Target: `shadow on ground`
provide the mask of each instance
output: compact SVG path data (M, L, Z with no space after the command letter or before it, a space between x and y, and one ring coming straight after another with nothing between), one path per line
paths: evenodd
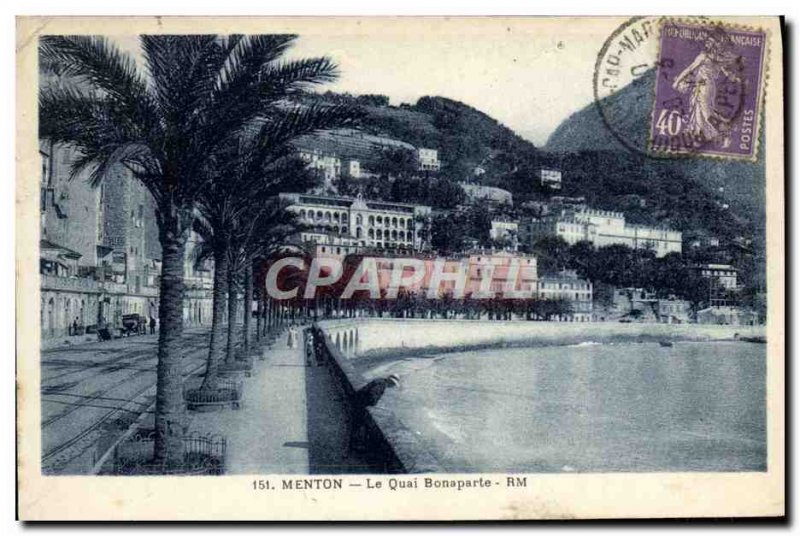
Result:
M384 465L380 454L348 452L350 422L349 411L344 394L327 366L310 366L306 368L305 384L306 382L309 470L310 474L371 474L382 473Z

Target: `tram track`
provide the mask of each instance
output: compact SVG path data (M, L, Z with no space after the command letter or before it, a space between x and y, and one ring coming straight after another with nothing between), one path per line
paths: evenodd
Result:
M103 433L101 427L123 412L142 412L151 405L152 399L137 403L136 400L145 395L145 393L155 387L155 381L138 390L121 405L113 408L103 414L91 424L69 439L43 453L42 458L42 471L46 474L57 474L58 470L64 467L71 461L80 456L97 441ZM205 365L204 359L199 359L199 363L194 360L184 368L183 374L184 378L189 377L202 370Z
M101 399L107 394L115 389L148 373L155 373L155 367L150 368L136 368L134 373L126 376L118 381L103 389L90 393L79 402L59 413L43 420L41 424L42 429L52 425L67 417L77 411L89 405L93 401ZM47 392L48 386L43 385L41 389L42 393L42 402L48 402L43 396L54 395L69 395L70 393L54 391ZM156 357L153 350L149 350L133 358L139 360L151 359L155 361ZM85 381L99 377L102 373L102 371L97 374L92 375L82 379L69 385L69 389L73 389L79 384ZM192 353L203 348L202 343L189 349L187 353ZM113 371L115 372L129 368L131 363ZM55 387L51 384L50 388Z

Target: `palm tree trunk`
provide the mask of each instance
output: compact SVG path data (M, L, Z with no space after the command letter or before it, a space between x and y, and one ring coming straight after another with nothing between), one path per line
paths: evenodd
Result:
M229 261L226 247L220 245L214 253L214 276L212 296L212 325L210 345L207 360L205 377L201 389L215 389L218 376L218 368L223 356L226 335L225 322L225 301L228 291Z
M257 300L256 325L256 341L260 341L262 337L262 330L263 320L262 316L264 312L264 301L260 295L255 299Z
M237 307L236 269L229 269L228 274L228 335L226 357L226 362L231 363L235 358L235 350L237 339L236 331Z
M249 357L250 347L252 310L253 294L253 269L252 260L249 255L245 257L244 274L244 299L243 314L244 312L243 323L242 337L243 343L243 355L245 359Z
M188 236L187 227L182 226L179 220L162 221L159 237L162 248L162 270L160 284L158 360L157 365L155 431L153 459L155 463L167 467L173 467L183 462L183 428L184 420L182 386L183 380L182 373L184 278L185 246Z

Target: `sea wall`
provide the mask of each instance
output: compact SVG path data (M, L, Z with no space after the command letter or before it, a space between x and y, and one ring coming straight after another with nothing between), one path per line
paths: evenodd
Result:
M345 400L351 400L355 392L368 383L356 367L356 359L383 356L417 355L424 351L442 351L473 349L485 347L571 344L589 341L597 342L675 340L698 341L733 340L737 334L741 337L763 337L766 329L762 326L718 326L687 324L568 323L516 321L486 321L360 318L322 321L316 325L323 342L332 373L341 385ZM382 464L386 473L430 473L443 472L441 465L413 433L391 411L378 407L367 409L368 448L383 460Z
M765 326L738 326L720 325L587 322L480 321L468 320L392 319L363 318L322 321L318 324L348 359L360 356L395 353L399 354L413 350L450 350L511 345L552 345L585 342L680 340L694 341L733 340L737 334L742 337L764 337Z
M393 413L382 408L370 407L365 412L366 443L365 447L371 459L371 465L382 467L385 473L422 473L441 472L441 468L433 457L419 443L415 435L400 422ZM314 330L315 337L320 337L323 345L322 352L331 372L340 387L345 403L349 404L351 412L355 393L368 383L351 362L323 330Z

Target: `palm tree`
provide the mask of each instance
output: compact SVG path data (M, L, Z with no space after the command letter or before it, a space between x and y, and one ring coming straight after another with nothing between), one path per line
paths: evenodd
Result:
M278 62L297 37L292 35L217 36L213 35L141 35L140 40L145 69L140 69L132 57L123 53L107 38L94 36L45 36L40 39L40 58L43 64L56 68L60 74L80 82L79 87L53 85L42 90L39 97L40 137L55 143L75 144L83 155L72 165L75 173L91 168L90 180L97 185L115 166L125 166L148 190L154 199L162 254L160 298L154 462L169 467L183 462L183 431L181 355L182 349L185 244L193 225L198 197L217 176L204 173L217 150L256 119L286 117L285 100L309 85L332 81L337 77L337 68L327 57ZM292 121L283 121L283 128L292 130Z
M242 246L242 261L244 273L243 281L244 291L244 319L242 332L243 354L248 355L250 351L250 334L252 315L252 305L254 294L254 274L255 262L263 263L267 257L274 253L283 245L289 237L306 228L304 224L297 221L297 214L287 210L286 205L278 198L273 198L270 204L266 206L259 217L253 220L253 224L243 237Z
M358 111L346 106L323 107L289 107L282 111L280 116L252 124L240 138L229 144L212 159L205 172L216 177L201 195L198 202L195 229L203 239L202 258L214 257L215 267L212 300L212 331L205 377L201 388L214 389L218 368L224 352L228 361L233 359L236 339L237 275L248 265L249 245L283 230L287 223L294 221L293 214L278 203L277 194L286 191L304 191L313 185L314 176L294 153L288 143L297 136L328 128L351 125L359 116ZM227 335L224 323L227 315L228 322ZM297 227L292 225L291 232L297 231ZM249 296L252 303L252 289Z

